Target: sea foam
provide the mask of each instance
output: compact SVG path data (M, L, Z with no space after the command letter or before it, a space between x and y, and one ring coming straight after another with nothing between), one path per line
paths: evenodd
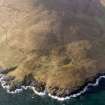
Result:
M46 90L42 92L38 92L35 88L36 87L30 86L20 86L22 87L13 91L10 91L10 87L6 82L6 78L8 77L2 74L0 74L0 81L1 85L5 90L6 88L7 93L12 94L20 93L24 90L30 89L33 90L34 93L40 96L45 96L46 94L47 93L48 93L48 96L59 101L63 101L73 98L77 97L85 93L88 89L88 87L92 86L93 87L98 86L99 83L102 78L105 78L105 76L99 76L99 78L97 78L95 83L88 83L87 86L83 87L85 88L79 92L75 94L69 95L71 96L62 97L54 96L47 92L45 92L48 90Z

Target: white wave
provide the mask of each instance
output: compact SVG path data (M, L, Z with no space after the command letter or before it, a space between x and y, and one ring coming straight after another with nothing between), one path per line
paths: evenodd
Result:
M7 76L6 76L2 74L0 74L0 82L2 87L7 90L8 93L13 94L19 93L23 91L24 90L30 89L33 90L34 93L40 96L45 96L47 92L46 93L46 89L44 92L39 92L34 88L36 87L30 86L21 86L21 88L19 89L13 90L15 91L10 91L10 86L8 85L7 84L5 80L6 80ZM77 97L83 94L87 91L89 86L94 86L92 87L98 86L99 83L102 78L105 78L105 76L99 76L101 77L97 78L95 83L88 83L88 85L84 87L84 89L77 93L69 96L63 97L54 96L49 93L48 92L48 96L59 101L63 101L73 98Z
M84 87L84 89L77 93L69 96L63 97L59 97L51 95L50 93L48 94L51 98L56 99L60 101L64 101L69 99L77 97L83 94L87 91L89 86L94 86L92 87L98 86L101 79L104 78L105 78L105 76L99 76L101 77L97 78L95 83L88 83L88 85Z
M6 76L2 74L0 74L0 82L2 87L7 90L7 93L13 94L20 93L24 90L30 89L33 90L34 93L40 96L44 96L46 94L44 90L44 92L40 92L36 91L35 87L31 86L21 86L21 88L19 89L13 90L15 91L10 91L10 86L8 85L7 84L5 80L6 80L7 76Z
M13 94L20 93L24 90L21 88L22 89L17 89L13 91L7 90L7 93Z
M35 93L40 96L45 96L46 94L45 90L44 92L40 92L36 91L35 87L31 87L31 88L33 91Z
M31 86L23 86L21 87L25 90L29 89L33 90L34 93L40 96L42 96L46 95L45 90L44 92L40 92L36 91L35 87Z

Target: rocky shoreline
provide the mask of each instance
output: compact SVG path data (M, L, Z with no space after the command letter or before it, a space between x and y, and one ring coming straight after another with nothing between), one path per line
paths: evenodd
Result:
M16 80L14 83L13 79L15 78L11 77L8 77L4 78L4 82L5 80L7 85L8 84L10 86L9 90L12 91L16 91L14 90L19 89L23 86L27 87L28 86L35 87L35 90L38 92L44 92L46 90L47 95L49 93L54 96L60 97L64 97L72 95L71 94L71 90L69 89L62 89L58 87L52 87L46 88L46 83L33 79L31 75L28 76L26 76L24 80L20 82L16 82Z
M14 79L13 77L9 77L3 74L0 75L0 81L2 86L5 86L3 88L7 87L6 88L8 93L18 93L22 91L22 89L26 89L28 88L33 90L36 94L40 95L44 95L49 94L47 95L53 98L58 100L63 101L67 99L71 99L69 98L80 96L80 95L85 93L88 89L89 86L96 86L98 85L101 78L105 78L105 74L104 73L100 73L95 76L93 81L85 81L87 82L83 84L85 85L78 88L78 89L70 91L72 90L68 89L61 89L57 87L51 87L46 89L46 84L44 82L38 81L32 78L32 75L26 76L24 80L20 82L17 82L17 83L13 81ZM4 82L4 85L3 84Z
M100 77L104 78L105 74L105 73L98 73L97 75L93 77L93 81L87 81L84 83L85 84L81 86L76 88L76 89L73 90L69 89L61 89L57 87L53 88L51 88L51 91L49 93L54 96L56 96L60 98L64 97L64 98L69 96L73 96L75 94L81 93L82 89L83 90L82 94L84 94L85 93L87 89L85 88L88 88L89 84L91 87L93 84L93 87L95 83L98 84L96 83L97 81ZM77 96L78 96L78 95L77 94Z

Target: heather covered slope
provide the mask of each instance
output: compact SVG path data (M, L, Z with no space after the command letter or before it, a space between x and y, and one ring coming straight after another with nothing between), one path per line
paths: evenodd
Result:
M105 73L105 67L104 63L105 57L105 28L104 30L105 24L105 7L104 9L105 1L103 0L55 0L57 1L51 0L8 0L0 1L0 68L11 68L16 67L16 69L6 74L15 78L11 83L15 81L23 81L26 77L30 75L36 80L44 83L50 93L58 93L59 96L63 94L68 94L72 92L85 84L85 82L93 80L97 73ZM64 90L69 90L69 92Z

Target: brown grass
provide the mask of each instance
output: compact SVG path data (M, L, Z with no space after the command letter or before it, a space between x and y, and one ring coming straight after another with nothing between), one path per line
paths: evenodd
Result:
M17 69L13 71L8 73L7 75L16 77L14 79L22 81L26 75L32 74L35 79L46 82L47 87L53 86L57 86L63 88L67 87L74 88L83 85L86 80L94 77L97 73L101 72L105 72L105 67L104 63L105 59L105 29L104 31L105 23L105 19L104 7L99 1L92 3L92 8L90 0L87 0L87 2L80 0L82 2L75 6L77 3L73 0L72 2L64 3L62 5L62 1L58 0L54 2L49 1L44 3L42 2L34 2L34 6L32 1L24 0L21 4L20 0L10 1L9 0L6 2L4 2L5 6L3 5L0 6L0 19L1 17L0 24L1 24L0 29L0 66L10 68L17 65ZM97 8L97 2L100 5ZM64 7L68 6L68 10ZM90 7L87 9L87 5Z

